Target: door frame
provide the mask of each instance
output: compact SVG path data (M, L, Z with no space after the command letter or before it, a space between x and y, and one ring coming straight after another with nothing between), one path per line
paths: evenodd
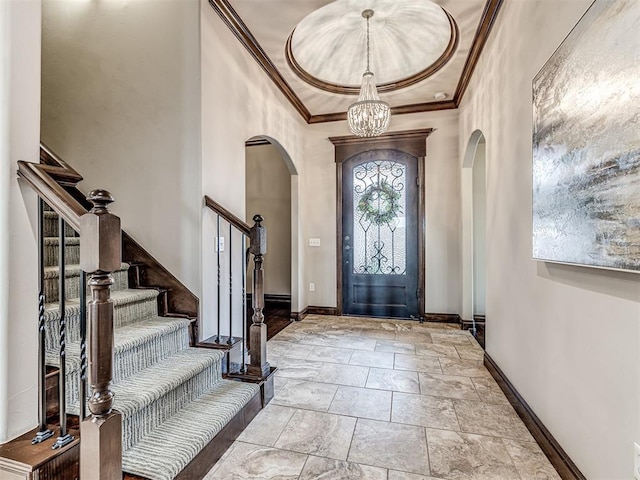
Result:
M342 197L343 180L342 175L342 166L343 162L355 155L372 150L385 149L395 149L417 157L418 187L418 285L419 290L418 299L420 315L425 315L425 263L426 227L425 204L425 173L426 139L434 130L430 128L425 129L391 132L372 138L365 138L354 136L329 137L335 148L336 178L336 236L337 312L338 316L343 314L343 285L342 264L343 260Z

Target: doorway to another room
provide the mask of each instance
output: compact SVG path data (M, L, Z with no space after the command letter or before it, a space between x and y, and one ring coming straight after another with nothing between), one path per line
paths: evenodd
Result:
M268 338L272 337L288 326L291 320L292 302L292 177L295 173L284 150L274 141L265 137L255 137L245 142L245 198L246 218L249 223L257 213L264 218L262 224L267 230L267 253L264 258L264 283L265 299L264 314ZM251 293L249 292L247 306L249 319L252 313L251 302ZM248 289L252 286L251 271L249 268Z

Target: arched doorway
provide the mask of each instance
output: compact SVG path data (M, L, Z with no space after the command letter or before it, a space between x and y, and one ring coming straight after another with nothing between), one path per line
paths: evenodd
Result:
M486 139L480 130L475 130L468 143L462 167L461 185L462 189L463 247L462 257L463 261L463 307L462 316L465 327L470 329L483 347L486 317Z
M297 217L298 191L298 180L297 171L289 155L279 142L267 136L256 136L245 142L245 218L250 224L254 215L259 214L264 218L263 225L267 228L268 246L264 262L265 280L265 307L264 312L270 338L286 326L298 310L298 221Z

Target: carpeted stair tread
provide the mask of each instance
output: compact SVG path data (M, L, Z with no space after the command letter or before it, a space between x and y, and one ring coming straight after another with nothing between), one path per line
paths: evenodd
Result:
M48 267L57 266L59 263L59 250L60 242L58 237L44 237L44 256L45 266ZM79 264L80 260L80 237L66 237L65 242L65 260L67 265Z
M177 413L140 439L136 445L123 453L123 470L129 473L146 477L152 480L171 480L203 449L246 404L255 395L259 392L259 387L254 384L221 380L211 391L194 400L185 406Z
M114 329L114 381L118 381L147 368L156 362L181 350L188 347L188 336L189 320L166 317L155 317ZM67 360L66 366L68 375L73 375L80 370L80 344L78 340L67 344L66 353ZM57 349L47 351L47 364L53 366L59 366L59 354Z
M58 266L49 266L44 268L44 292L47 303L57 302L59 298L59 278L60 272ZM65 267L65 297L69 299L78 297L80 288L80 274L81 270L79 264L67 264ZM121 268L112 273L113 283L111 287L112 291L122 290L128 288L128 271L129 265L125 263L121 263Z
M156 363L140 372L135 376L113 384L112 388L115 398L114 408L126 416L148 405L192 377L222 360L224 353L218 350L187 348Z

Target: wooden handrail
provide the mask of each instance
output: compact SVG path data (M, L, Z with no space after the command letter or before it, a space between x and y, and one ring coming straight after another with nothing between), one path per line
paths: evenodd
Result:
M205 195L205 204L207 207L215 212L242 232L245 236L250 236L251 228L248 224L208 196Z
M79 231L80 227L80 217L87 213L87 209L76 200L62 185L73 186L83 178L72 169L67 170L66 167L32 163L24 161L18 161L18 175L23 179L45 200L47 204L71 226L74 230ZM76 181L73 181L74 178L80 178Z

